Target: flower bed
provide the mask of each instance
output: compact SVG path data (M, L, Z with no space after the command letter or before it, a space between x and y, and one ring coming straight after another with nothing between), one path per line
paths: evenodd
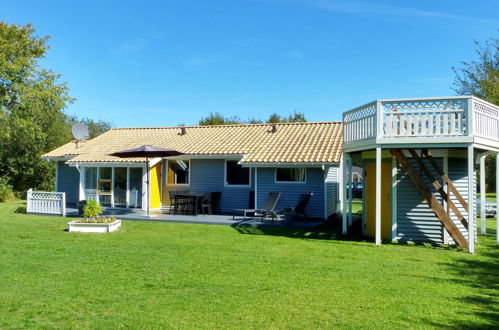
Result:
M89 218L85 218L77 219L73 221L68 223L68 232L77 232L100 233L107 233L115 231L121 226L121 220L118 220L114 217L108 217L99 216L101 217Z

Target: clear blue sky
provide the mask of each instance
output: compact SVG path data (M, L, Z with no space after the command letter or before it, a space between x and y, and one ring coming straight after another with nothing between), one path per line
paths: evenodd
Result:
M378 98L415 97L453 95L451 67L474 57L473 38L482 41L497 35L499 26L499 1L488 0L458 1L403 1L267 0L91 1L5 1L1 3L0 19L10 23L33 23L39 35L50 35L50 50L44 65L62 74L76 100L66 111L85 117L110 120L116 126L160 126L197 123L198 119L210 112L218 111L227 116L266 118L273 112L287 114L295 110L303 113L312 121L340 120L342 111Z

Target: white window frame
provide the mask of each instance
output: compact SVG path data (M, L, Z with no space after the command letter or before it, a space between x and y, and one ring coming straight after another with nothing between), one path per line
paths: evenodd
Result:
M176 162L178 160L173 160L171 159L166 161L166 173L164 174L165 180L165 185L168 186L175 186L186 187L190 186L191 180L191 169L192 171L191 164L191 160L187 160L181 159L183 161L188 163L189 165L188 178L188 182L190 183L168 183L168 176L169 162L172 161L172 162L175 161ZM176 176L174 179L175 179L176 182Z
M306 184L307 182L307 168L305 167L295 167L297 168L291 167L284 167L287 169L303 169L304 171L304 181L278 181L277 178L277 170L279 169L283 169L283 167L280 168L276 167L274 171L274 183L279 184Z
M252 172L251 167L248 167L249 173L249 180L248 184L229 184L227 181L227 162L230 161L234 161L238 162L238 160L230 159L225 159L224 162L224 179L223 177L225 187L232 187L236 188L239 187L243 188L242 187L246 188L251 187L252 177Z

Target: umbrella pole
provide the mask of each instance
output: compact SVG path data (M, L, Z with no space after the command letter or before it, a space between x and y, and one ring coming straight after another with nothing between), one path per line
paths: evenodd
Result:
M146 156L146 162L147 180L147 217L150 217L150 181L150 177L149 168L148 159Z

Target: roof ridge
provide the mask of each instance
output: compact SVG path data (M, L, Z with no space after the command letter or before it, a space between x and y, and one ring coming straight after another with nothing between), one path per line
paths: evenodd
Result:
M231 124L209 125L201 125L179 126L162 126L140 127L121 127L111 128L111 130L131 130L138 129L136 130L147 129L178 129L182 127L187 128L207 128L230 127L235 127L268 126L273 124L280 125L301 125L324 124L342 124L342 121L316 121L312 122L290 122L268 123L241 124Z

